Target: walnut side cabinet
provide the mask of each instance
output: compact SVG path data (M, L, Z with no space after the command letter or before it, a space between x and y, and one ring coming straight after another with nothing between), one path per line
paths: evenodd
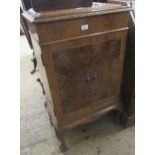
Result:
M126 38L128 30L129 11L130 9L126 6L110 4L93 3L92 7L73 9L69 9L41 12L35 12L31 9L23 14L27 22L38 64L38 68L41 75L41 81L39 80L45 91L46 101L45 105L48 111L50 118L50 120L54 127L57 135L61 143L60 149L65 151L66 147L64 137L64 133L65 131L81 124L88 123L95 120L108 112L114 110L118 110L118 115L123 109L121 95L122 81L126 43Z

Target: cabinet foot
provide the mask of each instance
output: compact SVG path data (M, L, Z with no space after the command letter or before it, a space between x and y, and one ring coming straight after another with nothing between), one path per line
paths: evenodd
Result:
M63 144L61 144L59 148L61 151L61 152L65 152L67 150L67 146Z
M67 148L64 138L64 131L60 131L59 129L55 129L55 130L57 137L61 143L60 147L59 147L62 153L63 152L67 150Z
M133 115L129 116L125 113L123 112L121 115L121 123L124 128L127 128L135 124L135 116Z

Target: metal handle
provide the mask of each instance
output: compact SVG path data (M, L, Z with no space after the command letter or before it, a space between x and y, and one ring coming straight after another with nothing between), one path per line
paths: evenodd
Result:
M85 82L89 84L93 82L97 79L97 76L95 75L91 76L89 75L85 78Z
M43 85L43 84L40 79L39 77L37 80L37 82L39 82L42 88L43 94L44 95L45 95L45 91Z
M85 82L89 84L91 83L91 79L89 75L85 78Z

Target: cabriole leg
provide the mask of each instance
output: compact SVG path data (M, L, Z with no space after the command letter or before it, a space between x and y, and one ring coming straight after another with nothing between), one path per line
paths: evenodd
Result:
M61 143L60 148L61 152L63 152L67 150L67 148L64 138L64 131L60 131L59 129L55 129L56 134Z

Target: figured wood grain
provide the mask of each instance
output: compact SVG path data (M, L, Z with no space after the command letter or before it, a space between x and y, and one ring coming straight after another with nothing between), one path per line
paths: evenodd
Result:
M119 40L114 40L106 41L102 43L98 43L93 45L85 46L80 48L76 48L64 51L57 52L52 55L54 65L58 83L59 83L59 88L60 96L62 100L61 103L63 107L63 113L65 114L73 112L77 110L80 110L92 104L92 101L95 101L98 105L98 103L102 104L109 99L113 98L115 95L114 102L115 98L119 98L120 94L121 83L120 82L122 77L122 73L124 54L122 56L121 43L121 39ZM115 76L116 74L121 76Z
M51 59L53 59L54 67L56 75L56 78L59 84L59 88L58 88L60 93L61 101L63 112L64 114L72 112L72 111L81 110L81 108L84 108L90 105L92 105L92 95L91 86L87 80L87 78L89 75L91 71L89 56L91 53L91 47L89 46L85 46L87 47L76 48L64 51L58 52L53 54Z
M93 70L93 71L92 75L94 79L93 86L93 99L95 102L95 104L103 104L106 99L114 96L118 96L120 93L120 88L121 86L119 81L121 81L121 77L122 67L120 66L123 66L122 61L124 58L121 54L122 51L120 51L121 44L121 40L117 39L119 40L114 40L106 41L102 43L99 43L93 46L93 50L91 54L91 67ZM116 74L120 76L115 76Z

